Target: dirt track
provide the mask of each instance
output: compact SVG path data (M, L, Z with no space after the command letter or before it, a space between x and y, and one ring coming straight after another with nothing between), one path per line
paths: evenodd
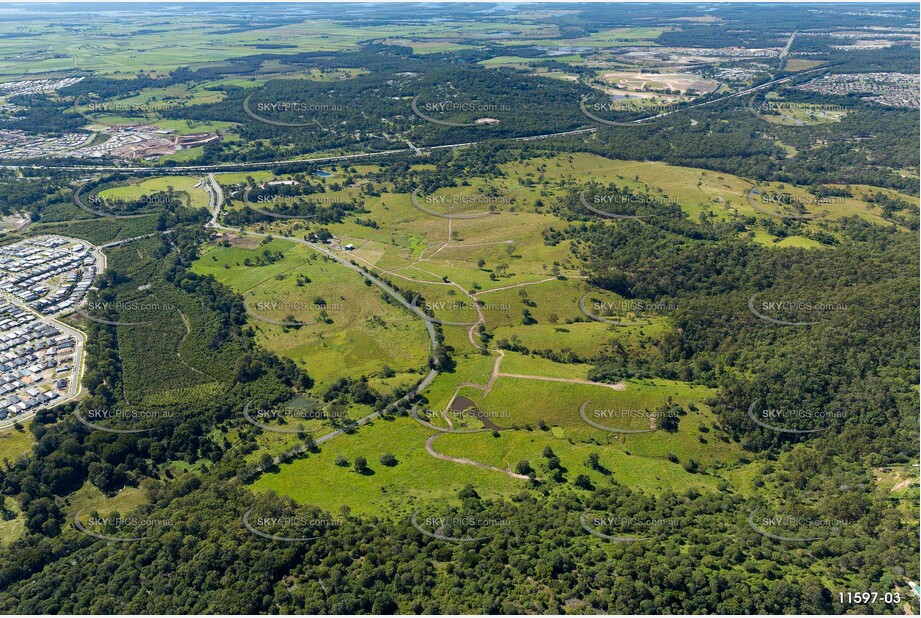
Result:
M432 443L443 433L435 433L426 440L425 447L427 452L432 456L438 459L452 462L464 465L470 465L482 469L486 469L496 471L505 474L509 477L524 480L529 480L528 476L515 473L507 469L503 469L465 458L452 457L438 452L433 448Z

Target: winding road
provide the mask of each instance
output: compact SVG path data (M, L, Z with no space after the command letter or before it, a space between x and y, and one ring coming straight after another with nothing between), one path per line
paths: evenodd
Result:
M334 252L316 243L295 237L285 237L285 239L307 246L319 253L356 272L381 289L414 314L424 321L429 336L432 350L437 346L437 338L432 319L405 299L402 295L385 282ZM410 401L428 387L438 374L437 370L431 368L427 375L408 393L402 398L392 403L382 410L373 412L342 428L335 430L315 439L314 443L318 445L373 421L382 415L391 411L403 402ZM218 220L224 201L223 192L213 173L208 175L206 188L209 194L209 205L212 215L211 220L205 225L214 229L261 237L268 237L272 235L221 225ZM308 450L307 445L302 445L274 458L273 462L275 466L286 458L295 456Z

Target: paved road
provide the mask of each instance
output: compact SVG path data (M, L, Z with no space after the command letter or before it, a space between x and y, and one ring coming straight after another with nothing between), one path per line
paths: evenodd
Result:
M73 355L74 363L74 371L66 377L69 381L67 393L53 402L52 407L59 405L78 398L82 395L82 378L85 371L85 346L87 338L85 333L60 321L57 317L42 314L35 310L26 303L11 295L1 294L4 298L21 309L33 314L42 323L52 325L66 335L72 336L75 342ZM26 414L8 418L0 421L0 430L8 429L18 422L23 422L35 416L40 409L36 409ZM61 378L55 376L54 381Z
M210 220L207 225L209 227L217 227L217 220L224 202L224 198L223 193L219 184L216 180L213 173L208 173L205 188L209 195L209 209L212 215Z
M778 70L782 70L784 66L786 59L793 44L796 35L798 31L794 30L791 35L785 46L781 52L779 56Z
M512 138L499 138L425 147L417 147L408 142L406 148L305 159L301 158L254 162L224 163L207 165L167 166L67 165L31 165L1 164L0 169L32 169L71 170L93 172L117 172L154 173L215 172L264 168L292 164L334 163L401 154L417 155L436 150L463 148L491 141L525 142L592 133L598 130L592 126L573 130ZM772 80L763 84L728 95L684 107L680 109L634 120L638 124L687 110L709 105L728 99L746 95L809 73L826 70L830 67L827 66L800 72L793 76ZM784 51L788 51L793 39L792 35Z
M268 168L280 165L326 163L342 162L398 154L418 155L434 150L464 148L491 141L527 142L595 132L596 128L581 128L581 129L514 138L499 138L426 147L409 146L405 148L363 153L358 153L306 159L289 159L255 162L223 163L208 165L173 166L139 166L89 165L85 166L67 165L22 165L8 164L0 165L0 169L35 169L68 170L92 172L132 172L141 173L214 172Z
M648 121L689 110L717 103L722 101L745 96L770 87L786 82L804 75L816 72L828 70L828 66L818 68L799 72L795 75L771 80L762 84L749 88L724 96L698 103L686 106L679 109L635 120L630 122L638 124L645 123Z

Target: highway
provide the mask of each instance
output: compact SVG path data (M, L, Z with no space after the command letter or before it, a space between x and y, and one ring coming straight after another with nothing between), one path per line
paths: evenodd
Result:
M326 164L389 156L397 154L410 155L420 155L434 150L464 148L492 141L527 142L595 132L596 128L581 128L574 130L512 138L498 138L425 147L409 145L405 148L380 151L330 156L307 159L301 158L254 162L224 163L209 165L171 166L139 166L89 165L85 166L71 165L20 165L8 164L0 165L0 169L36 169L96 172L117 172L150 173L156 174L185 172L202 173L269 168L281 165L300 164Z

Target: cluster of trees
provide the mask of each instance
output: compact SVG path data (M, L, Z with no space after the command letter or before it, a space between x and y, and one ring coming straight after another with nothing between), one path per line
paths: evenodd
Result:
M832 539L790 544L764 537L744 521L754 504L734 493L663 492L659 497L635 492L611 479L593 489L540 496L525 491L511 501L483 500L472 487L458 493L459 507L432 515L494 522L482 528L459 521L441 531L450 536L487 536L478 543L451 543L430 538L412 527L406 517L397 520L360 518L347 513L326 514L270 495L254 497L235 482L186 475L170 483L152 485L142 516L170 521L169 527L140 542L102 542L70 529L56 536L28 535L0 556L0 606L5 612L28 613L436 613L562 613L575 607L586 613L842 613L834 591L846 582L861 589L900 584L899 565L909 565L915 536L891 511L852 505L845 515L867 521L866 533L852 531ZM290 543L259 538L242 525L243 513L250 511L296 521L329 521L336 525L290 528L288 536L319 536L316 540ZM602 534L629 534L642 540L615 544L591 536L578 522L584 510L614 519L615 524L588 522ZM779 460L764 477L794 473L812 460L800 457L795 461ZM888 611L883 602L855 607L871 613ZM833 572L835 584L829 585L816 571ZM855 481L854 475L837 475L836 480ZM841 517L843 505L830 512Z
M322 224L341 223L344 217L351 214L366 212L362 201L354 198L349 201L336 201L322 197L326 190L325 186L321 183L312 184L308 181L294 181L298 184L283 185L279 184L259 186L254 184L246 185L251 187L246 194L246 198L255 208L284 217L303 217L311 222ZM224 222L234 226L244 226L276 220L271 216L249 208L225 211ZM236 188L242 193L246 188ZM345 185L349 182L347 178Z
M720 412L724 431L754 451L803 440L821 442L845 456L875 462L908 461L917 454L912 421L917 401L911 386L917 379L917 314L912 308L918 291L916 236L894 228L875 226L855 217L843 220L834 232L845 239L834 248L812 250L765 247L707 225L685 221L684 226L707 228L699 235L640 222L573 224L566 230L575 250L587 263L594 284L631 297L670 304L678 308L672 316L676 330L663 336L642 370L664 377L693 380L721 388L715 407ZM789 429L829 428L824 432L809 434L782 433L755 425L746 412L756 399L772 407L824 411L822 420L804 419ZM749 299L757 293L760 300L827 304L829 310L814 310L797 321L818 323L807 326L784 326L761 320L748 309ZM614 353L594 370L595 377L632 377L637 360Z
M0 189L4 197L0 206L0 216L21 213L27 214L33 222L38 219L41 210L51 204L60 201L63 187L61 182L20 178L9 178L6 173L0 179Z
M868 203L880 206L882 216L886 219L915 231L919 230L919 207L904 200L879 191L870 193L865 199Z
M200 120L221 120L242 123L241 133L249 145L244 150L232 144L208 144L201 162L230 161L257 161L314 151L338 148L385 150L394 147L383 135L408 134L415 144L427 145L478 140L485 136L497 139L573 129L586 124L577 106L580 96L591 92L587 87L562 80L550 80L514 72L455 63L455 58L394 56L390 48L374 54L367 51L342 55L335 64L368 69L367 73L333 83L302 80L272 80L256 92L232 86L222 87L227 96L219 103L186 107L168 112L170 117ZM420 94L419 105L424 114L449 123L472 123L484 117L499 120L498 124L455 128L431 123L412 113L408 100ZM307 67L329 65L317 58L289 58L284 61L294 69L300 61ZM243 100L252 95L247 104L253 113L269 122L261 122L243 112ZM305 124L298 130L272 122ZM445 112L437 106L449 102Z
M827 184L866 184L894 189L913 195L918 195L917 181L895 171L919 163L918 145L919 117L913 111L881 107L857 101L823 97L822 102L847 105L848 113L841 121L794 127L768 123L744 109L744 101L737 98L667 116L656 121L632 127L600 127L592 141L569 137L567 148L574 150L585 150L613 158L657 161L730 173L755 180L785 182L800 185ZM785 100L816 102L816 97L791 89L782 91ZM778 141L798 149L796 156L790 157Z
M163 478L163 467L174 461L218 463L231 446L225 439L216 439L212 432L215 426L240 424L242 405L254 398L280 403L311 384L310 379L289 359L281 360L256 346L245 328L245 314L241 298L211 278L193 274L188 268L206 235L201 226L185 224L174 229L172 234L144 240L144 253L139 253L137 244L116 248L109 256L109 269L100 277L96 299L110 309L131 298L140 285L150 285L151 294L166 304L174 303L187 311L194 326L180 344L166 341L167 346L181 345L186 374L198 372L206 381L221 380L222 398L216 402L195 397L144 407L145 412L160 410L167 412L144 424L144 433L116 433L92 430L75 419L73 403L37 415L31 429L37 441L32 454L0 472L0 492L19 499L29 532L54 537L64 524L63 505L67 496L88 481L109 495L128 485L137 485L147 478ZM137 363L140 354L149 369L142 375L145 390L176 392L169 365L176 356L175 348L161 354L133 343L139 328L88 321L84 324L88 337L84 385L89 394L80 403L82 410L129 410L138 397L129 397L132 386L125 378L126 367ZM174 313L169 319L164 311L151 315L156 320L179 319ZM119 320L119 315L103 312L102 319Z

